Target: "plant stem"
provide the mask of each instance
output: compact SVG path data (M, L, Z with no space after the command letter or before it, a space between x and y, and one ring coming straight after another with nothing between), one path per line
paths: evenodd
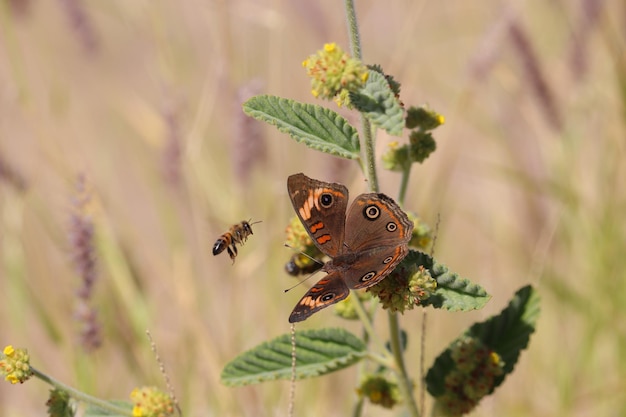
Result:
M403 355L403 349L401 343L401 339L397 313L393 312L388 312L388 318L390 333L390 344L397 368L399 379L398 383L408 410L410 415L413 417L419 417L420 415L413 393L412 383L408 374L407 373Z
M369 182L369 190L373 192L378 192L379 188L378 183L376 169L374 146L374 140L371 125L365 116L361 114L362 135L362 139L361 143L365 145L365 155L366 175ZM353 58L358 59L362 61L362 55L359 32L354 3L354 0L345 0L345 7L348 27L348 31L350 35L350 48Z
M67 392L73 399L89 404L94 405L104 410L110 411L112 413L132 417L132 410L127 408L122 407L100 399L96 398L77 390L54 379L32 367L31 368L34 376L40 379L58 389Z
M359 398L357 401L353 410L352 416L354 417L358 417L362 415L364 402L363 399L364 398L359 397Z
M404 202L408 185L410 174L412 164L408 164L410 165L402 171L402 175L400 188L398 198L398 203L402 205Z
M374 138L373 138L371 125L365 116L361 115L362 128L363 134L363 141L365 144L365 162L367 170L367 177L369 181L369 189L373 192L378 192L379 190L376 168L375 152L374 145Z
M358 24L353 0L345 0L345 7L348 26L348 30L350 37L350 47L353 58L357 59L362 60L362 54L360 40L360 36L358 28Z
M356 293L352 293L351 296L351 300L358 316L370 340L376 345L377 349L387 352L385 346L380 339L374 329L371 321L369 316L365 310L362 302Z

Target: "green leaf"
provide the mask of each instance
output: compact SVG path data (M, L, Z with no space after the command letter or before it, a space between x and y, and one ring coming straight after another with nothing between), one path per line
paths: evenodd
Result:
M411 250L408 256L402 262L408 262L426 268L437 282L437 290L427 299L421 302L425 306L431 305L435 308L440 308L452 311L467 311L481 308L488 302L491 297L481 286L471 283L469 280L461 278L455 273L449 272L445 265L439 263L428 255L422 252Z
M363 341L345 330L337 328L296 331L296 378L300 379L322 375L342 369L359 361L365 354L366 347ZM285 334L262 344L238 356L226 365L221 374L221 382L228 386L238 386L254 384L271 380L291 378L292 349L291 342L291 334Z
M258 120L264 121L277 127L279 131L286 133L294 139L313 149L328 153L332 155L349 159L360 159L360 144L357 130L344 118L332 110L316 105L306 104L275 96L265 95L260 95L251 98L243 104L243 109L246 114Z
M403 109L384 76L378 72L371 70L368 73L368 79L364 87L358 92L350 92L350 101L353 106L367 117L374 125L387 131L390 135L399 136L402 132L405 125Z
M535 330L536 324L540 311L539 294L529 285L518 290L506 308L498 315L494 316L483 322L477 323L472 326L458 339L453 342L436 360L426 376L427 390L435 397L442 395L445 391L445 378L455 367L450 348L459 340L468 337L477 339L500 356L504 363L503 374L495 379L491 392L502 383L508 373L512 372L522 350L528 346L530 336Z

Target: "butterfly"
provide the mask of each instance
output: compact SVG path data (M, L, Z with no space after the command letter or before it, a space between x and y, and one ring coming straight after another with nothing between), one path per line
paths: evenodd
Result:
M413 224L392 198L380 193L371 193L359 194L348 209L348 190L343 184L322 182L299 173L289 176L287 183L288 192L295 211L316 246L331 259L320 268L328 274L310 288L295 306L289 317L289 322L293 323L305 320L314 313L344 299L349 295L350 289L359 289L371 287L379 282L392 272L395 268L409 252L408 245L413 229Z

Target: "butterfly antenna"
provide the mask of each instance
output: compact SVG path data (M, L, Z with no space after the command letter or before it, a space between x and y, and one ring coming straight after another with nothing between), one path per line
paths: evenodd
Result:
M323 265L325 264L317 259L316 259L301 251L296 250L296 249L289 245L290 244L285 243L284 246L291 249L308 258L316 263L321 264L319 265Z
M300 281L296 284L284 290L284 293L286 293L296 287L302 284L314 275L317 271L308 275L307 277Z
M298 252L300 254L321 265L325 265L320 261L301 251L298 251L287 243L285 243L284 246ZM284 290L285 293L300 285L306 281L318 272L319 271L315 271L307 276L307 277L300 281L296 284Z

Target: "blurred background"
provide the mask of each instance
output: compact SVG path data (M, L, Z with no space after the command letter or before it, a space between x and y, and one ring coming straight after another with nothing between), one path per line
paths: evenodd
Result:
M34 367L100 398L125 399L136 385L165 385L144 330L149 329L186 416L281 416L287 413L289 382L280 381L242 388L226 388L218 381L222 367L240 352L289 331L287 317L306 287L282 292L296 282L283 269L293 252L283 247L284 231L293 213L286 189L286 176L300 171L319 179L345 182L354 196L368 189L356 164L315 152L242 115L241 103L252 95L265 93L335 107L314 99L300 62L330 41L349 50L343 6L337 1L158 1L0 0L0 344L28 348ZM428 310L424 352L427 366L465 327L499 312L518 288L531 282L541 291L542 311L538 328L512 375L472 415L517 416L620 416L626 414L626 163L626 4L621 0L434 2L357 0L365 63L379 63L402 84L401 98L407 106L427 103L447 119L434 133L439 148L424 164L414 167L405 206L434 227L440 217L435 257L452 270L484 287L494 297L484 309L466 314ZM297 384L296 416L346 416L355 402L356 368ZM20 386L0 384L0 416L43 416L49 386L35 380ZM227 254L211 255L213 242L234 223L260 220L233 265ZM407 311L400 322L409 335L408 365L418 378L422 311ZM299 329L341 325L360 335L359 325L336 318L329 309L312 316ZM396 196L400 175L381 171L381 191ZM380 155L392 139L381 132L376 143ZM368 406L365 415L398 415L391 412ZM381 314L378 325L384 337L387 323ZM359 127L355 114L342 112Z

